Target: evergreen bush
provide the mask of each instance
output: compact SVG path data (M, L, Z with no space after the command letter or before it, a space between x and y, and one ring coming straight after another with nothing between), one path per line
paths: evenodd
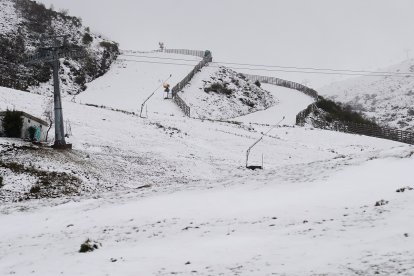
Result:
M3 126L4 132L7 137L20 138L23 125L22 112L17 111L13 111L7 110L3 119Z
M336 121L351 122L355 123L372 125L376 125L375 123L365 118L357 112L351 110L353 109L349 106L342 106L334 101L328 100L320 96L316 104L318 108L323 110L328 113L326 116L326 120L329 122Z
M220 83L217 82L212 84L208 87L206 87L205 86L204 91L208 93L209 92L213 92L221 94L230 95L234 92L230 89L229 89L224 85Z
M91 42L92 44L93 38L88 32L86 32L83 37L82 39L82 43L86 45L89 45Z

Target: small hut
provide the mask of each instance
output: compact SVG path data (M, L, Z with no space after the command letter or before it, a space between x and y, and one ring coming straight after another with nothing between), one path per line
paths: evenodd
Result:
M13 137L17 138L26 139L39 142L44 142L46 138L46 135L48 127L48 123L41 119L22 111L0 111L0 136L7 137ZM12 124L11 128L15 128L10 130L6 129L11 127L5 124L4 119L8 116L13 116L21 119L16 124Z

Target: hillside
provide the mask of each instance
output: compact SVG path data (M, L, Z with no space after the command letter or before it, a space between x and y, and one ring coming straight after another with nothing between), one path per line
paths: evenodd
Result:
M333 84L317 91L312 88L346 76L358 76L372 72L338 69L355 67L365 68L399 58L404 47L407 58L414 50L414 36L409 34L414 22L414 1L305 1L198 1L0 0L0 276L414 276L414 59L379 71L392 71L394 76L363 77ZM43 36L70 35L62 50L74 48L86 53L86 57L60 60L61 102L54 96L50 64L28 66L23 63L39 48ZM122 45L99 33L96 29L115 38ZM390 129L379 125L390 125L400 129Z
M76 96L75 100L80 103L101 105L113 108L139 113L141 105L150 94L155 91L154 96L147 102L144 112L150 116L153 116L159 113L164 114L181 116L183 112L170 100L164 100L165 95L162 86L164 81L169 78L167 82L172 86L182 80L196 63L200 61L200 58L188 56L182 57L188 60L194 60L186 62L187 66L175 66L171 64L147 63L152 59L180 57L180 55L167 54L163 53L148 53L145 55L151 59L139 57L133 56L126 52L120 55L113 65L110 71L100 78L89 84L87 90Z
M414 255L410 241L413 235L414 193L411 168L414 164L414 148L410 145L358 135L294 126L295 114L314 100L295 90L264 84L259 85L246 81L234 71L207 67L195 77L180 95L192 105L192 112L201 116L239 116L228 121L203 120L186 117L172 100L163 98L162 83L170 76L171 87L187 75L200 58L185 57L187 63L179 67L167 62L152 63L148 59L173 58L169 53L146 53L144 58L124 52L113 64L108 73L88 84L86 90L75 97L63 97L63 115L72 127L67 141L73 144L73 150L63 152L17 139L0 137L0 226L0 258L0 275L229 275L401 275L410 276L414 271ZM22 110L42 118L44 105L50 99L50 95L31 93L0 87L0 110L11 109ZM264 170L251 171L246 166L246 150L283 117L287 120L272 130L251 150L249 165L264 165ZM220 88L232 89L229 95L203 90L220 81ZM142 102L154 91L154 95L147 103L144 119L137 115ZM79 253L81 246L87 239L96 247L93 252ZM231 77L241 85L231 86Z
M70 16L64 12L57 12L31 0L1 0L0 5L0 46L2 50L0 54L0 81L3 86L13 87L39 94L48 94L52 91L51 68L46 64L31 66L25 65L24 62L28 55L32 54L40 44L41 35L69 35L69 44L79 46L86 50L88 56L76 60L67 59L62 62L60 75L63 94L77 94L86 88L85 84L104 74L108 69L119 53L118 46L115 42L105 39L102 35L94 33L84 26L80 18Z
M274 99L270 93L246 78L243 74L240 74L228 68L224 67L207 66L200 71L194 78L188 86L183 89L179 94L182 99L189 105L192 111L192 116L200 118L217 119L229 119L266 109L276 104L277 99Z
M261 154L265 154L265 171L252 171L244 169L245 151L268 127L254 124L248 125L196 120L180 116L157 114L156 118L142 119L132 115L84 105L64 100L64 115L71 120L73 152L61 153L14 139L0 138L0 173L3 177L3 185L0 189L0 223L7 226L0 229L0 251L0 274L33 275L53 275L64 273L83 275L120 274L124 275L211 274L269 275L275 271L291 275L318 274L349 275L349 271L357 271L353 275L369 274L374 269L381 274L392 274L397 270L402 275L411 275L414 258L410 245L412 225L407 218L412 217L414 192L395 193L397 189L410 186L413 147L390 141L355 135L296 127L278 127L252 153L251 162L259 162ZM0 110L12 105L40 117L45 96L0 88ZM84 254L76 252L88 237L100 245L95 252ZM382 199L390 203L379 207L373 205Z
M400 73L400 76L362 77L357 78L335 83L319 89L320 94L340 102L351 105L355 109L361 112L368 117L372 117L380 124L412 131L414 130L414 73L414 60L409 60L402 63L379 71ZM403 72L407 72L411 75L404 75Z

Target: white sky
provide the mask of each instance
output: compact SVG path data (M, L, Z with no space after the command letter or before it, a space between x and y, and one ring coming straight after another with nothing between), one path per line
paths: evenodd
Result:
M333 68L361 70L371 70L397 63L406 59L405 49L411 49L410 56L414 58L414 0L250 0L70 0L41 0L48 8L52 3L56 10L68 9L71 15L82 17L85 25L120 43L122 49L156 49L159 41L164 41L168 48L211 49L215 60L222 61L289 66ZM333 76L294 74L272 72L262 73L298 81L306 79L315 87L334 80Z

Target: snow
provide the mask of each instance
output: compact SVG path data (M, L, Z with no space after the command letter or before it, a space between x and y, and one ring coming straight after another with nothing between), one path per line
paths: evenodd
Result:
M296 90L278 86L267 84L261 84L262 88L268 91L272 94L273 98L278 99L278 103L271 107L263 111L254 112L247 115L239 118L235 118L234 120L246 123L255 123L274 124L278 121L285 117L282 124L291 125L296 125L296 115L306 107L315 101L312 98Z
M221 66L220 67L207 65L196 74L191 81L179 94L179 95L191 109L191 117L221 120L230 119L268 108L276 103L277 99L273 98L268 91L263 90L251 81L231 69Z
M31 145L20 140L0 138L0 161L18 163L41 171L66 173L82 181L75 193L53 198L35 199L11 202L26 193L38 178L26 173L20 174L0 166L5 185L0 192L6 195L0 206L0 235L0 275L294 275L396 275L412 275L414 271L413 223L414 213L414 190L396 194L397 188L413 186L414 147L387 140L289 125L275 128L252 150L251 163L260 162L264 153L264 170L252 171L244 167L246 150L254 142L274 123L272 117L286 116L286 124L292 124L295 112L307 106L311 99L296 91L263 85L280 102L273 107L238 119L242 124L185 118L172 101L163 99L159 90L148 103L148 118L86 105L86 103L137 112L141 103L169 74L173 74L172 86L191 70L191 66L173 67L163 64L152 64L127 61L136 58L123 55L112 67L109 73L89 84L88 89L73 100L68 97L63 97L63 117L71 122L73 136L69 137L74 149L64 153L46 149L28 151L18 147ZM45 96L0 87L0 110L12 107L41 117ZM89 238L103 245L91 253L78 253L81 243ZM375 203L383 199L390 202L386 205L375 208ZM15 149L6 151L14 143Z
M275 274L300 275L308 274L350 275L369 274L376 271L380 274L389 275L399 271L409 276L413 269L414 254L410 237L404 237L404 233L412 234L412 224L408 223L414 212L412 201L414 193L396 194L395 189L412 183L405 175L414 164L414 159L390 159L370 161L359 167L351 167L330 176L326 181L304 182L292 184L282 183L270 178L264 182L258 180L259 174L249 181L240 179L237 186L218 188L206 191L185 191L178 193L156 195L140 199L95 199L79 202L71 202L55 207L46 207L2 216L2 224L13 226L1 228L3 254L0 269L2 273L46 275L66 274L71 275L165 275L169 274L198 275L269 275ZM91 254L77 254L80 244L89 237L102 243L102 247ZM375 201L382 198L390 199L390 204L383 207L374 207ZM29 232L21 223L31 224Z
M181 112L175 104L170 100L164 100L163 81L172 75L168 82L172 88L177 83L183 79L200 60L201 58L185 56L185 59L189 60L193 59L194 62L183 62L189 66L175 66L172 64L147 63L148 61L153 62L154 59L132 56L127 53L118 57L118 60L113 64L110 72L93 82L89 84L87 90L76 97L76 101L83 103L91 103L126 110L132 112L139 112L142 104L148 96L155 91L155 95L148 101L144 110L151 114L156 113L181 115ZM161 57L166 58L179 58L180 55L167 54L161 53L147 53L146 56L153 58Z

